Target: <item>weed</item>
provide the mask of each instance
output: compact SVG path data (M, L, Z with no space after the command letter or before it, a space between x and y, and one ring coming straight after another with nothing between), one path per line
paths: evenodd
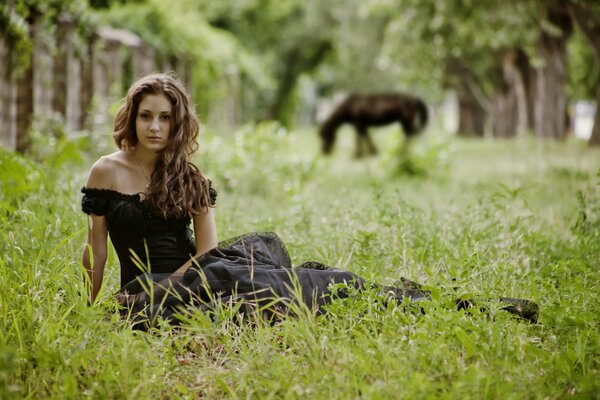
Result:
M80 192L91 160L81 163L87 144L73 139L53 138L58 153L39 151L34 161L0 150L0 397L131 398L556 398L575 396L592 399L600 390L600 373L599 216L599 155L572 142L546 146L542 152L534 141L503 142L435 140L416 159L428 173L412 175L390 173L392 158L354 160L344 152L344 134L340 139L340 151L330 160L319 156L317 136L285 131L274 123L245 127L228 136L205 133L196 162L219 191L217 218L221 239L256 230L276 230L288 245L295 265L309 258L352 271L375 283L392 284L402 276L423 283L433 298L415 310L404 304L383 304L376 293L361 293L332 303L326 316L314 317L303 311L276 324L235 322L235 309L222 308L212 317L196 312L182 314L187 322L176 330L162 323L151 333L134 332L119 316L112 294L118 289L118 264L113 252L109 255L103 288L95 307L87 307L79 256L85 239L86 217L79 210ZM523 323L507 313L492 299L503 296L531 299L541 305L539 324ZM480 298L487 309L455 310L453 303L456 298Z

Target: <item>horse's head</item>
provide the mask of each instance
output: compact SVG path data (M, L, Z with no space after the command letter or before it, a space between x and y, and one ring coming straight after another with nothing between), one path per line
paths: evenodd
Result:
M327 155L331 154L333 147L335 137L334 130L328 129L326 124L320 127L319 131L319 135L322 141L322 152Z

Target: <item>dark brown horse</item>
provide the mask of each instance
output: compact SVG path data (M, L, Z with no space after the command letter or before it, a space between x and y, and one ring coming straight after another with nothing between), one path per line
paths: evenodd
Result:
M340 126L347 123L353 125L357 134L357 145L356 154L357 158L364 154L366 144L368 153L375 154L377 151L369 135L368 128L374 126L382 126L394 123L400 123L407 138L409 138L419 133L427 123L428 117L427 107L421 99L410 95L399 93L385 93L383 94L352 94L341 103L321 125L319 133L322 140L322 149L325 154L331 153L333 148L337 131Z

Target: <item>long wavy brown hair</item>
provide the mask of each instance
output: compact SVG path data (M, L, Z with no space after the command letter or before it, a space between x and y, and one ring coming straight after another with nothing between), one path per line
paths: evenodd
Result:
M131 86L117 113L114 124L113 138L119 148L123 150L136 146L138 142L135 123L140 103L145 95L164 94L172 104L169 139L165 148L160 151L147 189L146 200L150 206L160 212L164 218L171 217L181 218L206 212L212 206L209 189L210 183L190 160L191 156L199 148L196 139L199 133L199 121L190 105L189 99L183 84L173 74L161 73L153 73L138 80Z

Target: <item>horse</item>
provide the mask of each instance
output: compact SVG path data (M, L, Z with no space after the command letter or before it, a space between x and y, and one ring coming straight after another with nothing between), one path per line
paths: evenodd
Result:
M319 129L319 134L322 140L322 150L325 155L332 152L338 128L347 123L353 125L357 134L356 157L364 156L364 147L366 144L368 153L376 155L377 151L368 133L368 127L384 126L393 123L399 123L402 127L406 137L410 138L419 134L428 122L428 113L426 104L420 98L402 93L359 94L355 93L350 95L338 106L334 110L321 125Z

